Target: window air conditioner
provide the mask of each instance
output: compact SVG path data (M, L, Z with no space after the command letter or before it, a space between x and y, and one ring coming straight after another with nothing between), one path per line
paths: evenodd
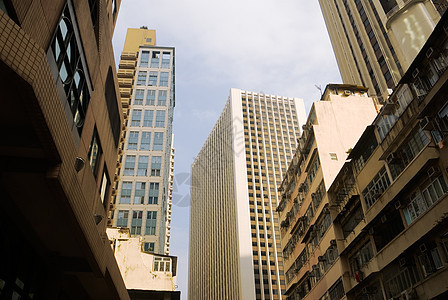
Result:
M390 164L397 159L397 155L394 153L390 153L386 158L387 165L388 164Z
M433 127L431 119L427 116L424 117L424 118L419 121L420 128L423 130L424 130L428 131L433 129Z

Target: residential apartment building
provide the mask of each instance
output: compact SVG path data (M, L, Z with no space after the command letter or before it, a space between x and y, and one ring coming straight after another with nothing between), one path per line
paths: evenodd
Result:
M367 96L367 88L352 85L330 84L326 88L321 100L313 104L302 134L299 140L299 147L293 158L280 188L281 200L277 209L279 213L282 250L287 287L285 294L288 299L336 299L341 289L340 277L342 267L340 263L335 263L337 256L335 228L332 226L331 211L327 194L327 190L346 161L347 153L356 143L364 130L375 118L378 112L375 100ZM321 281L322 274L331 274Z
M321 8L327 27L341 74L344 83L361 85L369 88L369 95L378 97L381 102L385 101L391 92L387 89L393 89L409 66L429 36L448 6L448 2L444 0L359 0L352 1L346 0L319 0Z
M130 299L127 292L105 233L107 209L109 205L120 137L122 120L114 58L111 39L121 1L56 0L52 1L37 1L0 0L0 86L2 93L0 158L1 162L0 181L1 198L0 205L0 299Z
M303 100L245 91L237 89L231 89L229 98L222 113L192 165L191 182L189 285L189 299L282 299L285 286L278 217L275 211L278 203L278 188L295 151L305 116Z
M448 37L446 31L448 24L448 16L444 16L390 97L389 102L364 133L349 155L350 160L338 175L328 192L336 233L337 247L342 268L342 282L347 299L446 299L448 295L446 280L448 276L448 193L448 150L448 106L445 95L448 89Z
M116 180L114 190L114 202L109 222L109 226L130 228L130 236L141 236L143 240L143 246L145 251L163 254L169 254L169 245L171 214L171 204L173 177L174 152L172 148L173 137L172 127L175 98L174 47L156 47L156 32L143 27L138 29L128 29L127 35L118 70L118 77L124 117L124 128L120 145L121 149L116 172Z

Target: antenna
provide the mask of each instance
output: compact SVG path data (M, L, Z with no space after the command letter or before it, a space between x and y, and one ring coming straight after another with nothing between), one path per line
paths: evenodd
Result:
M319 85L315 84L315 87L320 91L320 95L322 99L323 93L322 95L322 90L321 85Z

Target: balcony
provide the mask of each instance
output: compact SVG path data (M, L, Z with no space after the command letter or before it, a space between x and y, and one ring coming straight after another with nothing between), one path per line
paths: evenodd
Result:
M129 88L122 88L118 89L120 90L120 95L123 99L123 97L125 98L129 98L131 94L131 89Z
M136 63L136 61L122 60L121 60L119 64L119 69L135 69Z
M119 69L117 73L117 77L120 78L132 78L134 75L134 70L130 69Z
M131 88L132 86L133 81L132 78L119 78L118 81L119 87L122 88Z
M135 52L122 52L121 56L121 60L136 60L137 58L137 53Z

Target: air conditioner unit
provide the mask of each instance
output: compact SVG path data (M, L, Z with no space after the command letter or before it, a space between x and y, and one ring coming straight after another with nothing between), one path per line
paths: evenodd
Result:
M438 168L439 167L433 166L431 167L427 170L427 173L430 178L431 177L439 173L440 172Z
M386 101L383 106L382 110L383 114L389 114L393 113L396 107L395 103L391 101Z
M413 78L416 78L418 76L419 72L418 68L414 69L414 71L412 73Z
M387 164L391 164L393 161L397 159L397 155L394 153L390 153L386 158L386 160Z
M405 258L401 258L399 261L399 265L400 267L404 267L407 263L407 259Z
M421 252L426 252L427 250L426 244L422 243L419 247L419 248Z
M419 121L420 128L423 130L424 130L428 131L433 129L433 125L431 119L427 116L424 117L424 118Z

